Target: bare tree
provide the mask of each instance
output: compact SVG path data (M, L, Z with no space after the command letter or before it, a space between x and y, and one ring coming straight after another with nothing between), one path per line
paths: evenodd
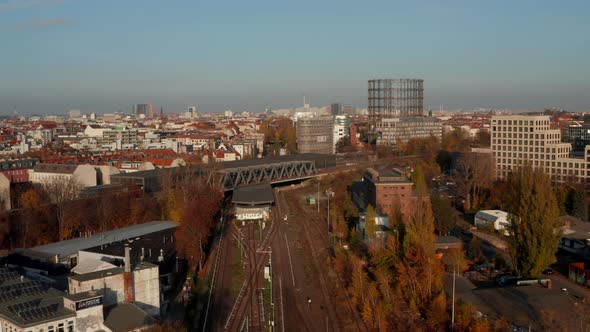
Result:
M474 153L466 153L459 159L455 175L455 181L457 184L459 192L464 195L465 201L464 209L471 211L479 208L486 200L492 187L493 181L493 170L492 159L490 155Z
M64 229L67 227L65 213L67 203L77 198L82 187L81 185L75 177L68 177L64 176L62 177L46 179L41 184L42 188L55 206L56 213L56 217L58 224L59 239L60 241L64 239Z

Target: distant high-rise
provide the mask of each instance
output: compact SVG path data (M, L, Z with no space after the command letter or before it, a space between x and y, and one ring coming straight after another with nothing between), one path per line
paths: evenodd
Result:
M150 107L152 105L146 104L138 104L134 106L135 110L134 114L136 115L140 115L142 114L146 116L149 115Z
M70 118L80 118L81 116L81 111L79 110L69 110L69 112L68 113Z
M368 81L368 102L369 122L373 131L379 120L384 119L423 116L423 101L424 97L423 80L419 79L378 79Z
M343 109L342 104L338 103L332 103L331 106L331 115L342 115L343 113Z
M329 154L333 153L333 138L334 118L331 116L318 116L316 117L304 117L297 119L296 131L297 141L297 148L299 153L314 153Z
M435 118L423 116L423 104L424 96L423 79L381 79L368 81L368 107L370 131L377 145L386 145L396 149L399 142L406 143L413 139L422 139L434 137L440 140L442 136L441 122Z
M196 117L197 115L197 107L195 106L189 106L187 110L187 113L188 111L190 117Z

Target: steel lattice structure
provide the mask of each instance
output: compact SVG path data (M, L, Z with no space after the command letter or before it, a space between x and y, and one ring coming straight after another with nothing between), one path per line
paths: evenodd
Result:
M232 168L228 168L216 171L210 180L211 181L220 185L226 190L232 190L240 186L257 184L267 182L276 182L286 180L310 177L318 173L314 161L288 161L282 162Z
M423 115L423 105L424 95L423 80L419 79L379 79L368 81L368 104L369 120L371 128L374 129L376 125L380 120L385 118L414 117Z

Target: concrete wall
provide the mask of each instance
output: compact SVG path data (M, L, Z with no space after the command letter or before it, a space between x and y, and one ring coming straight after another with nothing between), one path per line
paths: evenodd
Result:
M76 169L73 174L74 176L81 185L85 187L96 186L97 184L97 173L94 167L90 165L79 165Z
M11 209L10 187L10 181L4 174L0 173L0 209L7 210Z
M76 311L75 302L68 299L64 297L64 306L69 309L76 312L75 331L80 332L88 332L104 330L105 332L110 330L104 326L103 305L88 308Z
M87 291L94 290L99 294L103 296L103 305L107 306L121 302L124 300L124 282L123 273L119 273L101 278L79 282L76 280L68 278L68 289L71 295Z
M158 266L153 266L155 267L133 271L134 284L135 300L136 305L150 314L156 316L160 316L160 292L159 275Z
M111 179L111 175L118 174L120 173L119 169L113 166L102 165L100 166L95 166L97 173L97 185L106 185L111 184L110 177Z

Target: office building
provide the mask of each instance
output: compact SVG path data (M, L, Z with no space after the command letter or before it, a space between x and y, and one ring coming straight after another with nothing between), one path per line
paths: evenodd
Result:
M406 143L411 139L423 139L431 137L434 137L440 141L442 138L442 128L441 121L435 118L427 117L407 117L403 118L392 118L382 119L376 123L375 131L377 135L376 145L387 145L396 150L398 143Z
M566 127L562 129L562 138L563 142L570 143L572 144L572 148L575 153L584 151L586 145L590 145L590 124L580 124L576 125L571 125Z
M343 113L343 108L342 104L338 103L332 103L330 108L331 110L331 115L335 115L334 116L338 115L342 115Z
M312 117L302 117L297 120L296 128L297 144L298 153L309 153L332 154L334 146L333 141L333 136L334 118L331 116L316 116Z
M526 161L531 163L533 167L540 168L552 177L554 181L583 181L590 177L590 146L586 146L582 157L574 157L570 155L572 148L571 144L562 142L560 129L551 129L549 116L508 115L510 116L492 116L492 123L491 140L493 157L495 162L495 174L497 178L506 178L510 172L521 165Z

